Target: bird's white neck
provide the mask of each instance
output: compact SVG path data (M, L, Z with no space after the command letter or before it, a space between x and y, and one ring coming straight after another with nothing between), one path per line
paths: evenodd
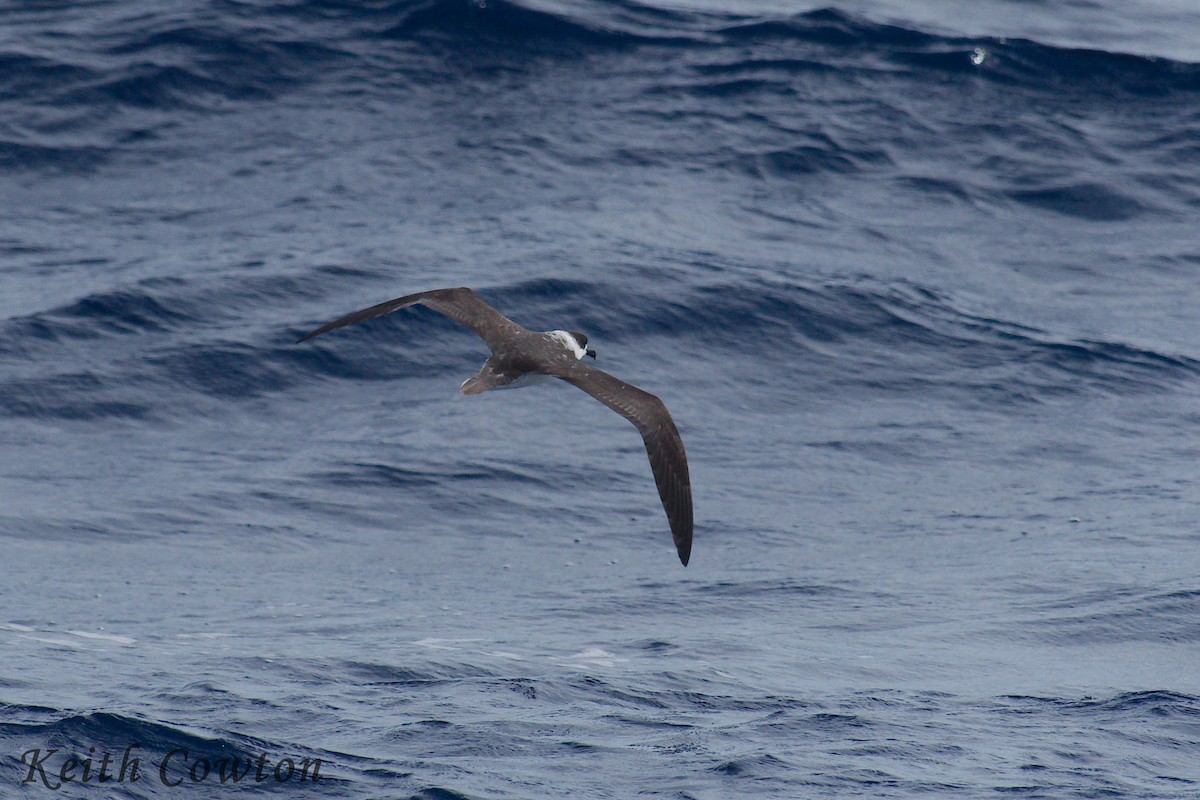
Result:
M577 359L582 360L586 354L586 348L582 347L569 332L561 330L547 331L546 334L559 340L575 355Z

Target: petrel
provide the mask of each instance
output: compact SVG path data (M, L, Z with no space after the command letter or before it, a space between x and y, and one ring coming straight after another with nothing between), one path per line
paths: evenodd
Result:
M315 329L303 336L298 343L335 329L369 320L419 303L470 328L481 337L493 352L478 372L459 387L463 395L474 395L493 389L517 388L557 378L580 388L634 424L643 437L652 470L680 560L685 567L690 558L693 530L691 490L685 448L672 418L663 402L657 397L581 361L586 356L596 359L596 351L587 347L588 337L579 332L558 330L535 332L516 324L481 299L472 289L464 287L425 291L397 298L347 315Z

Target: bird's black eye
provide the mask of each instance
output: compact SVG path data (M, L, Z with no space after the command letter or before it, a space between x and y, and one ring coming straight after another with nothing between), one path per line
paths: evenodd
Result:
M588 341L588 337L582 333L573 331L569 333L576 341L580 347L586 348Z

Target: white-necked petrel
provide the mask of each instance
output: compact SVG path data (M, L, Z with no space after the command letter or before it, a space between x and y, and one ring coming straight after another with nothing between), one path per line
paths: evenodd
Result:
M302 342L334 329L365 321L420 303L474 330L493 352L477 374L464 382L459 391L469 396L493 389L514 388L557 378L577 386L634 424L641 434L681 563L688 565L694 531L690 482L684 445L672 418L661 399L581 361L585 356L596 357L595 351L587 348L588 338L581 333L556 330L542 333L528 330L499 313L467 287L431 290L402 297L351 313L311 331L298 341Z

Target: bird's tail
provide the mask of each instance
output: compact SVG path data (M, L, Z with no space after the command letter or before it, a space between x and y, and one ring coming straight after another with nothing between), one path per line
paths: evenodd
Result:
M470 378L463 383L460 388L460 392L464 395L473 395L481 393L492 387L482 375L477 375Z
M477 374L463 383L460 388L461 393L465 395L475 395L495 388L504 386L512 382L515 376L498 369L492 358L488 359Z

